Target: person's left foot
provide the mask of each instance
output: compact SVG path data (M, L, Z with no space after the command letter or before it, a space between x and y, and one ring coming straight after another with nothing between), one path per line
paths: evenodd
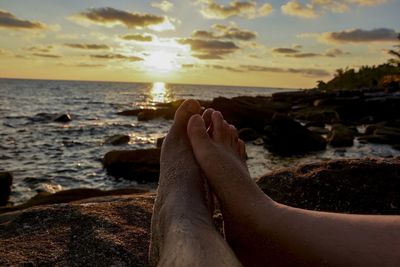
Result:
M187 124L191 116L200 113L201 108L198 102L193 100L186 100L176 111L174 122L162 145L160 163L160 180L151 223L151 242L149 256L151 266L157 266L161 260L161 265L167 265L176 266L178 260L180 265L193 265L193 260L197 266L208 266L211 260L215 266L238 266L238 261L226 243L214 228L211 214L208 205L205 181L203 174L194 157L187 133Z

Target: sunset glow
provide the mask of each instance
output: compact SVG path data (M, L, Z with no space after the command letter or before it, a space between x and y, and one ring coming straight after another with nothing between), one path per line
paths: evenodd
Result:
M390 57L386 51L398 43L396 37L400 29L398 14L400 2L392 0L342 0L338 1L294 0L242 0L240 6L234 0L146 1L64 1L36 0L28 1L2 1L0 5L0 63L0 77L19 78L145 82L163 81L171 83L209 84L305 88L315 86L317 80L329 80L338 68L354 68L386 62Z

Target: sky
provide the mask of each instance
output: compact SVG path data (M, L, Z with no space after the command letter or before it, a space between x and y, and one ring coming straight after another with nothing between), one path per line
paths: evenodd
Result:
M0 0L0 78L13 78L112 81L137 82L154 82L295 88L313 88L318 80L329 81L337 68L357 68L363 65L382 64L390 58L386 51L398 43L397 36L400 31L400 0L184 0L156 0L152 1L104 0Z

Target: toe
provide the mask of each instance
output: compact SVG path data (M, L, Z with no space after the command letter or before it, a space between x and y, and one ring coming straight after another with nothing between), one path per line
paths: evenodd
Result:
M176 127L180 129L186 129L186 128L188 121L192 115L200 113L201 107L198 101L190 99L188 99L183 102L177 110L175 114L174 121L174 127Z
M212 117L213 130L212 135L213 140L218 143L224 143L225 139L225 127L223 118L222 114L218 111L214 111L216 112L213 112L211 117Z
M212 130L213 124L212 126L212 121L211 117L213 112L214 112L214 109L210 108L207 108L203 113L202 117L205 123L206 128L209 135L211 136L212 134Z
M238 151L239 147L238 138L238 134L236 129L235 126L231 125L229 125L229 129L231 137L231 146L235 152Z
M187 131L189 139L194 150L197 150L198 148L202 148L206 147L207 143L212 141L207 133L207 130L205 124L205 123L201 116L196 114L192 116L189 120L188 126L187 127Z

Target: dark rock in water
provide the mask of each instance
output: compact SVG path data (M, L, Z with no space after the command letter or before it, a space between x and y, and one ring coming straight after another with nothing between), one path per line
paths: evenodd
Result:
M152 210L155 196L149 193L136 195L93 198L68 204L42 206L11 213L0 214L0 266L145 266L150 266L147 259L150 236L150 226Z
M332 129L328 136L328 142L331 146L336 147L340 147L353 146L354 135L354 131L347 127L341 124L334 124L333 126L332 124Z
M250 128L243 128L238 131L239 138L246 142L249 141L253 141L257 139L260 135L254 130Z
M118 178L122 177L126 179L139 181L140 182L151 182L158 181L159 176L160 162L160 149L156 148L156 149L127 150L121 150L111 151L106 154L103 159L103 166L111 176Z
M71 115L69 114L60 114L56 116L55 116L53 120L53 121L58 122L69 122L73 119L71 119Z
M400 215L400 158L394 159L368 159L346 160L334 160L318 163L300 165L296 167L279 170L268 174L261 177L257 182L260 187L265 193L278 202L295 207L313 210L348 213L371 214L393 214Z
M163 143L165 139L165 137L160 137L162 138L158 138L156 142L156 146L157 148L161 148Z
M107 144L116 145L120 145L129 143L130 139L131 138L127 135L113 135L115 136L108 137L105 142Z
M374 126L369 126L366 131L370 135L365 135L360 137L359 139L362 143L363 142L382 144L390 144L394 145L396 144L400 144L400 128L398 128L383 126L376 125ZM373 132L374 133L370 134L372 130Z
M264 142L263 138L258 138L252 142L254 146L255 145L260 146L264 144Z
M137 116L140 112L145 111L150 111L150 109L136 109L132 110L125 110L117 113L118 115L129 116Z
M12 174L8 172L0 172L0 206L2 206L7 205L11 192L11 188L13 179Z
M311 125L315 125L320 126L322 125L335 123L340 121L340 118L338 113L334 110L330 108L317 108L313 107L315 108L309 108L300 110L293 112L290 113L291 117L295 118L296 120L300 120L306 122L307 122L307 126Z
M235 126L239 129L244 128L251 128L257 130L262 130L265 124L270 121L274 113L282 111L284 112L290 109L290 105L272 102L270 98L266 97L250 97L242 96L230 99L222 97L215 98L210 105L210 107L221 112L226 120L227 121Z
M326 148L326 140L319 135L310 131L299 123L285 116L275 116L271 123L264 128L264 145L270 152L284 156L298 154L302 154L311 151L322 150Z
M312 126L306 127L308 126L305 126L307 129L318 134L323 135L328 134L329 132L329 130L323 127Z

